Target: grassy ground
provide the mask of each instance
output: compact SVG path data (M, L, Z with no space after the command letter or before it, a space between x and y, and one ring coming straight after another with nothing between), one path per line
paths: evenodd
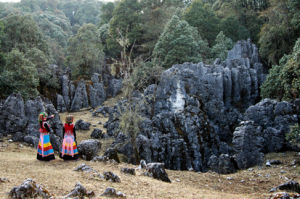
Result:
M197 199L201 198L205 199L214 198L236 198L240 199L245 198L267 198L270 194L267 192L273 187L287 181L289 179L300 180L299 168L289 166L290 162L295 158L295 153L275 154L271 154L275 158L283 161L284 165L271 168L261 168L255 167L252 171L246 170L228 175L219 175L212 172L204 173L200 173L185 171L175 171L167 170L172 183L166 183L144 176L139 173L135 176L126 175L120 172L120 168L125 167L135 167L134 165L120 164L109 164L83 161L83 160L69 162L65 162L56 155L57 159L50 162L42 162L35 159L36 153L36 149L17 143L10 143L5 141L0 143L0 177L7 178L9 182L0 183L0 198L8 198L7 194L13 186L19 185L27 178L32 178L38 183L43 185L53 194L58 198L66 194L74 188L76 182L80 182L89 190L93 190L96 194L96 198L105 198L99 196L108 187L113 187L127 195L127 198L136 198L140 199L147 198L193 198ZM111 171L121 177L121 183L114 183L93 177L86 173L76 172L72 170L81 163L85 163L102 174L105 171ZM287 173L280 173L282 169Z
M220 175L213 172L200 173L185 171L175 171L167 170L172 183L167 183L144 176L139 172L134 176L127 175L120 172L120 168L125 167L135 168L136 166L123 163L119 164L113 164L94 162L89 162L82 160L69 162L65 162L56 156L56 160L49 162L43 162L36 160L36 149L21 143L11 143L7 141L10 138L5 138L0 144L0 178L7 178L9 182L0 182L0 199L8 198L8 193L13 186L20 185L26 178L33 178L37 183L45 186L56 198L60 198L70 192L74 187L76 182L80 182L86 187L88 191L93 190L96 194L96 198L105 198L100 196L107 187L114 187L117 191L121 191L127 195L127 198L138 199L170 199L176 198L199 199L225 199L268 198L270 195L269 190L273 187L292 179L300 182L300 167L295 167L291 166L291 162L297 158L296 153L285 153L267 154L266 159L280 159L284 164L270 167L256 167L252 169L240 171L234 174L226 175ZM78 131L78 143L84 139L89 139L93 128L100 128L105 132L103 125L107 119L102 116L98 117L92 117L88 109L77 113L73 113L75 120L82 119L91 123L91 130L87 131ZM85 163L102 174L105 171L111 171L116 174L121 178L121 183L114 183L92 177L89 173L76 172L72 170L81 163ZM103 142L102 153L112 140ZM66 114L61 114L62 122Z

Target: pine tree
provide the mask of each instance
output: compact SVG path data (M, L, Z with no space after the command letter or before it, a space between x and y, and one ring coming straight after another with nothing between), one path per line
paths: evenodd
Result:
M221 60L225 60L227 56L228 50L229 50L233 47L233 43L231 39L226 37L223 32L222 30L217 36L215 41L215 45L213 46L212 51L214 58L220 58Z
M197 30L189 25L186 21L180 20L178 16L174 15L168 23L165 28L163 32L155 46L153 53L156 60L159 60L163 67L167 68L172 66L174 64L180 64L186 62L198 62L202 60L200 53L200 49L199 44L200 43L195 36L198 35Z

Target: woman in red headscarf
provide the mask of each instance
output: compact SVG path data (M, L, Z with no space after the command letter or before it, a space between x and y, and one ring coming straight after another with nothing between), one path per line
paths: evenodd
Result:
M50 126L47 122L47 120L53 118L53 116L48 117L47 113L43 112L42 111L39 115L40 133L40 137L37 152L37 159L40 160L45 161L49 161L55 159L54 152L52 145L51 145L49 133L50 131Z
M78 151L76 143L76 134L73 122L73 117L72 115L68 115L66 118L66 121L64 125L63 132L63 137L64 137L61 150L60 157L61 158L65 160L74 160L78 159Z

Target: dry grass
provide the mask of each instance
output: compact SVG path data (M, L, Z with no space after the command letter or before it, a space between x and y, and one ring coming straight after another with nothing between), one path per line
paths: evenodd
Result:
M245 170L229 175L220 175L213 172L200 173L185 171L175 171L167 170L172 183L167 183L144 176L139 171L136 177L120 173L120 168L125 167L135 167L134 165L130 165L123 163L117 165L92 162L81 160L69 162L65 162L56 156L56 160L49 162L43 162L36 160L36 150L24 144L7 142L7 137L5 141L0 143L0 178L8 178L9 182L0 183L0 199L8 198L8 193L12 187L19 185L27 178L33 178L37 183L45 186L57 198L67 194L74 188L76 182L80 182L89 190L93 190L96 194L96 198L106 198L100 196L107 187L113 187L117 190L126 194L128 199L169 199L177 198L200 199L230 199L267 198L270 194L268 193L271 188L285 182L290 178L300 182L300 167L294 167L290 165L291 161L297 158L296 153L286 153L268 154L266 159L280 159L285 164L270 168L262 167L263 168L256 167L251 170ZM89 139L93 128L99 128L106 132L103 125L107 119L102 116L96 117L91 117L91 113L87 110L79 112L73 113L75 120L82 119L91 123L91 130L87 131L78 131L77 135L78 139L78 143L84 139ZM111 171L121 177L121 183L114 183L93 177L87 173L76 172L72 170L81 163L85 163L102 174L105 171ZM108 140L102 145L108 145L113 140ZM67 113L61 115L62 122L67 114ZM285 174L280 172L285 170ZM100 120L102 124L98 124Z
M108 186L113 187L121 191L127 195L127 198L136 198L140 199L153 198L194 198L196 199L203 198L207 199L212 198L239 198L266 198L270 195L268 192L271 188L279 184L288 181L284 178L293 179L299 182L300 178L299 167L295 168L288 165L295 157L295 153L277 154L271 154L274 158L279 159L284 162L284 165L271 168L260 168L256 167L251 171L246 170L228 175L219 175L212 172L204 173L200 173L185 171L175 171L167 170L172 183L167 183L143 176L138 172L137 176L132 176L121 173L119 168L126 167L135 167L135 166L122 163L117 165L83 161L83 160L68 162L59 159L49 162L43 162L36 160L36 149L16 143L10 143L6 141L0 143L0 177L9 179L9 182L0 183L0 198L8 198L8 193L13 186L19 185L27 178L33 178L37 183L42 184L53 194L57 197L65 195L74 188L76 182L80 182L89 190L93 190L96 194L96 198L105 198L100 196ZM72 170L81 163L85 163L101 173L105 171L111 171L121 177L121 183L113 183L100 179L91 176L87 173L76 172ZM281 169L287 173L280 173ZM233 179L226 179L229 177Z

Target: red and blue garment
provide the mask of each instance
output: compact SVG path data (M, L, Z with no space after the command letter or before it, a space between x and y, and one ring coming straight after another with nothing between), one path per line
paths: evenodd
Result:
M64 124L63 135L64 139L63 140L62 147L60 155L60 158L62 158L65 160L74 160L78 159L78 151L76 143L76 134L74 126L72 123L66 123Z
M53 148L50 141L50 137L49 135L50 129L48 124L46 121L42 121L41 124L40 133L40 137L38 146L37 151L37 159L40 160L47 161L55 159L54 152Z

